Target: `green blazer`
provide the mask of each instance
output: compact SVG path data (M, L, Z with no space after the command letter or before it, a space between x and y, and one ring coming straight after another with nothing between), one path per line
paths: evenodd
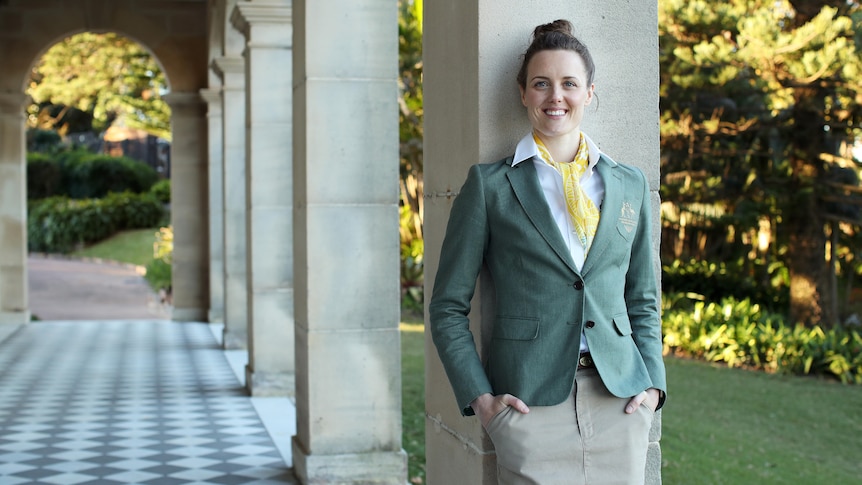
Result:
M640 170L617 163L603 154L596 166L606 188L596 235L581 271L577 270L548 206L531 159L512 166L512 157L493 163L472 166L452 208L429 306L430 331L463 415L472 415L469 403L482 393L512 394L530 405L547 406L561 403L573 392L582 330L585 334L597 371L610 392L619 397L631 397L652 386L666 392L666 376L663 362L659 296L651 234L651 206L647 181ZM483 365L469 327L468 317L478 275L483 267L488 268L495 294L492 334Z

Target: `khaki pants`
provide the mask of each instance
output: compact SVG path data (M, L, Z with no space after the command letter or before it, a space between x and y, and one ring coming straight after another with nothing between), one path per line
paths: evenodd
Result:
M574 394L561 404L547 407L531 406L529 414L522 414L510 407L493 418L488 425L488 432L495 446L497 455L498 483L502 485L643 485L649 434L653 413L645 404L632 414L625 414L624 410L629 398L616 398L606 389L595 369L578 370Z

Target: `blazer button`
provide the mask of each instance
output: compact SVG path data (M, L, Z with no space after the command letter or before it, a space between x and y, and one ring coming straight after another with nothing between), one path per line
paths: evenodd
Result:
M579 291L584 289L584 283L581 281L576 281L573 285L575 289Z
M595 322L593 321L587 321L585 324L586 328L590 328L590 329L594 327L595 326Z

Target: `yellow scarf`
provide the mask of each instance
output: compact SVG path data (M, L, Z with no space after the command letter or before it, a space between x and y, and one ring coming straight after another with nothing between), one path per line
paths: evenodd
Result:
M546 147L535 133L533 137L543 160L549 165L555 168L562 176L567 208L579 239L584 248L586 254L589 250L595 235L600 215L599 210L580 186L580 180L589 165L588 148L584 135L581 131L579 147L574 159L571 163L565 163L555 162Z

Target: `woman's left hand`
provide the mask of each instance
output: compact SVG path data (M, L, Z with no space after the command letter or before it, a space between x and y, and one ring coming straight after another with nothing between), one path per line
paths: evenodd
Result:
M626 414L631 414L635 412L639 406L643 405L648 406L649 409L654 412L658 405L660 397L660 393L658 389L650 388L631 398L625 409Z

